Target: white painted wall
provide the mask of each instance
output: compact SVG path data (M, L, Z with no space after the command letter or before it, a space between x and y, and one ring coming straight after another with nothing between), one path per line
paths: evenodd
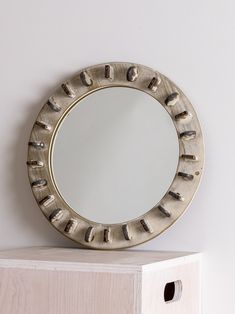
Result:
M23 0L19 1L0 0L0 58L1 106L0 125L1 129L0 156L1 164L0 197L1 203L0 218L0 249L37 245L74 245L54 230L43 217L34 200L28 183L25 163L27 150L27 140L33 122L42 103L48 96L56 85L79 69L93 64L111 61L131 61L144 64L157 69L169 77L179 85L193 102L203 126L206 146L206 163L203 181L194 201L187 213L164 235L138 248L153 249L204 251L203 279L204 283L203 299L203 313L208 314L232 313L234 309L235 253L234 245L235 237L235 190L234 186L235 166L234 122L235 112L234 92L235 20L235 0L197 0L159 1L155 0L83 1L42 0L38 1Z

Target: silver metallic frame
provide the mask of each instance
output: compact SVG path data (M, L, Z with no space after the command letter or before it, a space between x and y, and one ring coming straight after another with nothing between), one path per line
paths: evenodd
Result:
M44 215L56 229L69 238L87 247L99 249L114 249L130 247L147 241L157 236L172 225L183 213L190 203L198 187L202 173L204 158L204 149L202 133L196 113L190 102L178 87L162 74L142 65L118 62L92 66L78 72L75 76L58 87L42 108L37 118L30 135L27 164L30 183L36 200ZM81 216L67 204L61 195L55 182L54 178L51 158L54 140L60 125L73 106L78 105L80 100L91 93L101 89L116 86L134 88L147 93L157 100L156 105L161 104L167 111L171 117L176 128L179 140L179 160L176 174L172 183L164 197L151 209L143 215L132 220L115 224L103 224L91 221Z

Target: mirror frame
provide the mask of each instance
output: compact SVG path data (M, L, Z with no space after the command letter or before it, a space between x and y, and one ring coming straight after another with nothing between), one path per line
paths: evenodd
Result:
M44 215L57 230L72 240L87 247L99 249L119 249L137 245L156 237L172 225L185 211L191 202L200 182L204 163L204 149L203 138L199 122L195 111L189 100L177 86L165 76L154 70L145 66L133 63L113 62L89 67L80 71L73 77L59 86L45 103L40 111L32 129L28 145L28 157L27 161L29 178L34 196ZM107 87L128 87L137 89L150 95L156 99L156 105L162 105L171 117L178 135L179 145L179 162L173 182L161 200L152 208L143 215L122 223L110 224L104 224L91 221L81 216L69 206L62 196L55 182L52 164L52 154L53 144L60 125L73 107L78 104L83 98L96 91Z

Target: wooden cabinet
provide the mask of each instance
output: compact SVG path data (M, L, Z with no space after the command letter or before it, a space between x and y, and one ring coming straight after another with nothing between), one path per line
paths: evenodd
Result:
M129 250L115 251L103 251L63 248L36 247L4 251L0 252L0 312L6 314L200 314L200 265L201 255L197 253L166 252Z

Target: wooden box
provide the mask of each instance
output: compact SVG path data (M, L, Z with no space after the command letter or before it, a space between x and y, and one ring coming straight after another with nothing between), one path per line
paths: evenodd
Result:
M26 248L0 252L0 312L6 314L145 314L200 314L200 254L196 253L141 251L128 250L118 251L102 251L62 248Z

